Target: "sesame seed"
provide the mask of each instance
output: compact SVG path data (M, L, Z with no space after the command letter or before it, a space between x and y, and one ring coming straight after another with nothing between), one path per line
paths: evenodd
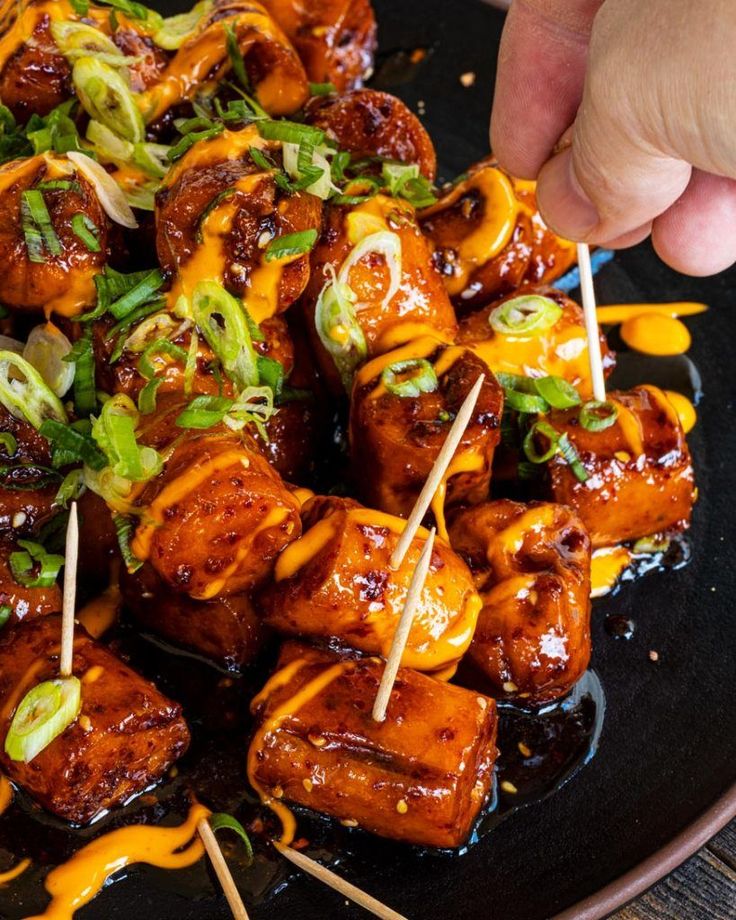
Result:
M512 681L507 681L503 683L503 690L507 693L512 693L518 691L518 686Z
M90 718L86 715L82 715L79 719L79 724L83 731L87 732L91 732L93 728Z
M655 650L650 650L649 653L649 659L653 662L657 662L659 659L659 653Z
M20 511L15 513L12 519L12 527L16 529L21 527L27 521L27 515L24 511Z
M523 742L518 742L518 748L522 755L527 758L531 756L532 752L530 748Z
M257 242L259 248L264 249L268 245L272 238L271 232L264 230L259 236Z
M309 793L313 790L313 782L309 778L305 778L302 780L302 784L305 790Z
M311 744L316 747L319 748L323 747L326 743L327 739L322 736L312 734L308 734L308 739Z
M407 802L403 799L402 799L397 802L396 807L396 811L400 814L406 814L408 811L408 806Z
M344 826L349 828L358 826L358 821L354 819L342 819L340 823Z
M463 87L467 88L471 87L475 84L476 80L476 72L470 71L462 74L459 79Z
M272 797L276 799L281 799L284 794L284 789L279 785L272 788Z
M518 790L516 786L509 781L505 780L501 784L501 789L506 792L510 794L517 794Z

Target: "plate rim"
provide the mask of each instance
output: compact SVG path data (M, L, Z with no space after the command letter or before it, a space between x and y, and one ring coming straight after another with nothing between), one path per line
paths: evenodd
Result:
M736 783L733 783L707 810L658 850L607 885L563 911L554 915L550 920L602 920L640 896L691 858L711 840L736 817Z

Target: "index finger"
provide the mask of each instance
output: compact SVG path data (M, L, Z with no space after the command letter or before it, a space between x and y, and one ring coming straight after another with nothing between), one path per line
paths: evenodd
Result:
M509 11L501 43L491 125L492 149L502 167L520 178L534 179L564 132L574 121L582 96L590 35L594 17L605 0L514 0Z

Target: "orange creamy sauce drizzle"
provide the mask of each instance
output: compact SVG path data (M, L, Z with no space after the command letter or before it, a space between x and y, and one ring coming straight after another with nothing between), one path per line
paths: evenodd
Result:
M120 828L103 835L82 848L67 862L54 869L46 878L45 886L52 899L44 913L28 920L71 920L75 912L95 898L112 874L133 863L145 863L165 869L178 869L191 866L204 856L204 847L197 834L198 823L209 816L210 811L200 804L194 804L184 823L176 827L137 825Z
M296 820L291 810L278 800L283 790L268 790L258 782L255 776L257 764L257 752L263 748L268 736L277 731L285 720L296 715L300 709L317 696L337 679L353 667L353 662L343 661L327 668L315 678L306 684L293 696L276 708L256 732L249 749L247 769L249 782L258 794L263 804L270 808L278 817L282 825L281 844L287 846L293 841L296 831ZM253 710L267 701L273 692L288 684L307 662L303 659L297 659L286 666L271 677L262 690L253 700L251 705Z
M615 586L620 577L632 561L632 553L626 546L613 546L594 550L591 561L591 597L596 598L608 594Z
M451 297L460 294L466 287L472 273L480 265L494 258L508 245L517 223L520 210L524 207L517 199L511 182L500 170L489 167L480 170L463 182L459 183L437 206L433 206L423 212L423 216L429 217L434 213L453 206L471 190L478 190L483 202L483 215L477 227L463 238L457 250L453 275L445 278L446 287Z
M625 321L620 328L621 337L629 347L641 353L660 356L667 356L683 354L689 350L692 341L689 330L679 319L657 313L643 313Z
M111 578L110 583L103 593L92 599L77 612L76 618L93 638L98 639L112 627L117 620L122 602L119 579L120 560L115 560L111 565Z
M13 787L8 778L1 774L0 775L0 815L4 814L12 803L14 796L14 792Z

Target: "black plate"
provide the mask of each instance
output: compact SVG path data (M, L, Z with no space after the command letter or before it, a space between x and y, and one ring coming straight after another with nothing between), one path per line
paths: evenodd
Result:
M700 492L691 539L692 557L687 567L625 585L616 595L594 605L593 667L605 690L606 714L596 756L554 795L512 814L463 856L423 855L375 839L361 845L363 857L342 867L351 880L410 918L426 920L531 920L548 917L595 893L661 849L711 807L736 782L736 683L733 672L736 624L733 606L736 584L730 553L736 537L731 490L735 484L736 432L733 421L736 313L736 271L705 281L685 278L665 269L646 244L621 254L600 272L597 283L601 302L703 300L713 305L711 312L688 321L695 340L689 356L704 378L699 424L690 437ZM382 44L375 82L425 111L424 120L437 144L443 177L451 177L487 152L487 128L496 53L504 16L475 0L376 0ZM181 873L153 873L135 869L77 915L83 920L137 917L161 920L212 920L230 915L201 866ZM307 920L366 916L335 893L297 874L281 892L250 912L254 920L290 917ZM677 389L688 380L687 366L648 359L645 368L628 366L629 383L643 382L642 374ZM604 631L604 617L612 610L632 618L636 628L631 641L616 641ZM458 78L467 71L476 72L476 85L464 89ZM406 53L420 47L429 53L413 66ZM184 3L158 3L166 13L184 9ZM5 916L20 917L17 901ZM659 652L659 662L650 661L649 650Z

